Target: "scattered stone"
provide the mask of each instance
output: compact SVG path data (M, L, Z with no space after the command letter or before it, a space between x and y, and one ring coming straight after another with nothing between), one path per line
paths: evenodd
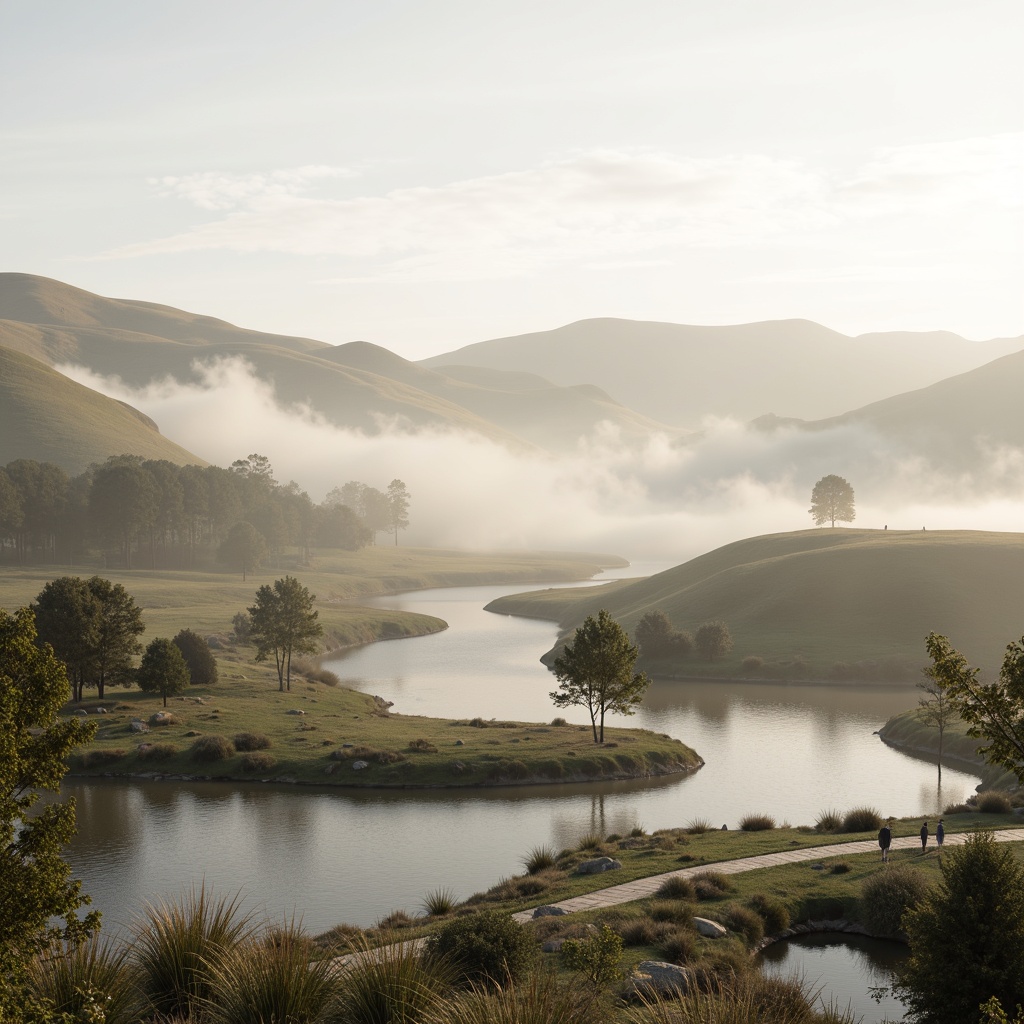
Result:
M355 760L352 765L353 770L361 770L365 769L369 767L369 762L362 760Z
M84 709L78 709L73 713L77 716L82 717L88 717L88 712Z
M104 707L100 707L96 709L96 713L99 714L108 714L107 709L103 708Z
M354 745L351 743L343 743L342 746L344 748L352 748Z
M460 739L457 739L454 744L456 746L464 746L464 740Z
M291 715L295 715L300 716L305 714L305 711L300 709L291 709L286 712L286 714Z
M576 874L594 874L622 868L621 862L612 858L606 856L582 862L576 868Z
M134 733L145 733L149 732L149 725L137 718L131 721L130 726L130 730Z
M639 963L634 974L630 977L630 990L633 995L644 998L681 995L687 991L690 983L690 973L687 968L667 962L646 960Z
M703 937L715 939L722 938L727 935L727 929L722 925L709 919L698 917L693 917L693 923L698 933Z
M821 863L811 864L811 870L820 871L825 871L825 865Z
M532 917L535 918L550 916L566 916L569 912L565 908L552 905L543 905L534 909Z

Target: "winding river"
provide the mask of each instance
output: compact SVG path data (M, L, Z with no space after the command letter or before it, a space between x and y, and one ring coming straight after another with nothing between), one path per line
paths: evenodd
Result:
M908 688L808 686L656 680L633 724L677 736L702 754L707 766L689 777L646 781L461 791L397 792L234 784L68 780L64 789L78 799L80 831L69 857L111 932L130 921L143 903L178 894L203 880L219 894L241 893L246 906L277 920L293 915L315 932L343 922L368 926L392 910L417 911L427 892L448 887L461 899L521 870L521 858L542 843L563 849L591 830L607 833L676 826L698 817L733 827L744 813L765 811L793 824L812 823L821 810L871 804L890 815L931 812L970 793L978 779L946 768L940 793L934 767L887 748L873 733L888 717L915 702L916 692ZM450 629L430 636L375 644L345 653L328 664L346 683L392 700L398 713L550 721L553 678L537 659L556 639L555 625L483 612L487 601L524 588L491 586L424 591L376 599L374 605L427 612L447 620ZM640 565L620 575L642 575L663 567Z

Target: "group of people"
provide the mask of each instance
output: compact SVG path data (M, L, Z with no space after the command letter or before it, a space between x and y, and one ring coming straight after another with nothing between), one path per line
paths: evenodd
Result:
M887 863L892 840L892 818L884 823L878 834L878 844L881 850L882 861ZM924 821L920 829L921 849L923 854L926 849L929 836L929 821ZM936 845L941 849L944 839L944 828L943 819L939 818L935 831Z

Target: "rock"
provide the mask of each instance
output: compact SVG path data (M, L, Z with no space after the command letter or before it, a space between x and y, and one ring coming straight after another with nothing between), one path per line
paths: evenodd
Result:
M291 709L286 712L286 714L291 715L295 715L300 716L305 714L305 711L300 709Z
M460 739L457 739L454 744L454 745L459 746L464 746L464 740Z
M99 714L106 714L108 713L106 708L100 707L96 709L96 713Z
M149 726L141 720L136 718L131 721L130 726L130 730L134 733L147 733L149 730Z
M77 716L82 717L88 717L88 712L84 709L78 709L73 713Z
M346 749L351 748L355 745L351 743L342 743L342 748Z
M566 916L569 912L565 908L552 905L544 905L534 909L532 916L534 918L550 916Z
M369 767L369 762L362 760L355 760L352 765L353 770L361 770L365 769Z
M727 934L727 929L720 924L711 920L700 917L693 917L693 923L699 935L714 939L725 937Z
M690 982L690 973L687 968L666 962L648 960L640 962L630 980L630 989L632 995L648 998L652 997L656 998L664 995L677 996L687 992Z
M610 870L621 869L622 865L620 861L605 856L591 860L582 862L576 867L576 874L590 874L601 873Z

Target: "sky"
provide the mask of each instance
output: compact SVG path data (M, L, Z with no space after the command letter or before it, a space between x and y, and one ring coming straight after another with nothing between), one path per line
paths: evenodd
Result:
M442 0L171 2L0 0L0 270L41 274L108 296L160 302L258 329L342 343L362 338L415 360L478 341L604 316L716 325L802 316L849 334L880 330L950 330L975 340L1024 332L1024 214L1024 65L1019 54L1024 8L1018 0L751 0L606 2L602 0Z

